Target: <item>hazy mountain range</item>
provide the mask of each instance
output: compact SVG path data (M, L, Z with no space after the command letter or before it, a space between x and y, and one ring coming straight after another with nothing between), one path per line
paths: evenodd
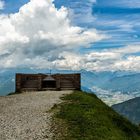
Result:
M108 104L110 105L118 103L140 96L140 73L128 72L123 71L109 72L110 71L102 72L91 72L83 70L79 71L65 71L53 70L52 73L73 73L80 72L81 74L81 79L82 89L86 91L90 91L95 93L103 100ZM0 95L5 95L9 93L9 92L13 92L15 89L15 73L49 73L49 70L44 70L26 69L5 69L0 71Z
M113 108L114 109L119 113L126 117L131 121L134 123L139 124L140 124L140 97L139 97L132 99L128 101L118 104L112 106Z
M123 71L111 72L88 72L84 71L83 73L82 71L82 83L83 87L86 87L85 90L88 88L91 91L97 94L98 96L99 97L108 104L110 105L122 102L140 96L140 73L127 72Z

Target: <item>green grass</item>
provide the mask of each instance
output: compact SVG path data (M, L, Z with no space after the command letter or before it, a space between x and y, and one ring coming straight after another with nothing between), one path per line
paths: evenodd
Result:
M63 103L56 107L59 110L56 115L57 121L59 124L57 129L61 129L61 140L140 140L140 129L136 126L129 122L129 121L118 114L109 107L106 105L94 95L92 94L88 94L83 92L77 91L73 92L75 93L63 97L64 103ZM62 120L65 125L61 126L59 122L62 122ZM64 127L64 132L63 130Z

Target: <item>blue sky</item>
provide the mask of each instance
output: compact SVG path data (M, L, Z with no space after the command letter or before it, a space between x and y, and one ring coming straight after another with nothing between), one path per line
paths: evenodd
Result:
M94 48L101 49L101 48L116 47L120 47L132 44L139 43L140 33L140 1L136 0L133 0L133 2L131 2L127 0L119 0L115 1L109 0L97 0L96 3L95 3L88 5L89 2L86 2L83 0L79 2L78 0L73 0L75 1L70 0L66 2L63 0L60 3L60 0L56 0L56 4L59 8L61 5L65 5L67 7L71 8L80 13L84 12L82 11L88 8L92 8L92 16L95 18L89 22L83 21L77 20L79 21L74 20L78 25L87 27L93 27L99 30L103 31L107 34L111 36L111 38L105 41L97 42L99 43L94 44ZM84 18L82 14L80 18ZM78 2L81 4L74 4Z
M64 6L74 10L75 13L80 15L79 16L77 20L77 16L73 19L73 23L78 25L80 26L89 27L93 27L106 33L112 36L111 39L106 40L105 42L103 41L97 43L96 46L94 44L94 48L100 49L100 47L121 47L128 44L139 43L140 33L140 4L139 0L133 0L133 2L131 2L127 0L119 0L115 1L109 0L98 0L94 3L88 1L82 0L55 0L55 4L58 9L62 6ZM18 0L20 1L14 0L4 0L5 4L5 8L4 9L0 11L2 13L13 13L18 12L19 8L23 5L30 1L28 0ZM89 13L91 9L92 10L92 14L89 18L93 19L90 22L85 20L82 14L83 14L83 12L85 17L88 11Z
M17 0L19 1L15 0L3 0L5 3L4 9L0 11L2 13L13 13L18 12L19 8L23 5L29 1L30 0Z
M68 9L68 16L70 20L72 26L76 26L86 30L96 29L98 33L106 36L105 39L96 39L99 41L94 41L89 43L91 47L88 46L75 48L75 52L72 49L73 54L70 56L76 57L75 53L79 52L79 55L83 54L90 57L93 55L95 55L93 62L99 61L94 66L105 63L110 65L110 67L114 67L110 70L116 69L114 70L120 69L124 70L125 68L131 71L131 66L134 58L135 70L139 70L138 63L140 53L139 49L140 43L140 1L138 0L129 1L127 0L119 0L115 1L109 0L54 0L55 7L59 9L63 6ZM18 13L19 8L25 4L29 2L29 0L18 0L20 1L12 0L4 0L5 4L3 10L0 10L0 14L5 14ZM106 57L106 55L113 55L113 59L110 61L108 57L106 60L96 57ZM64 59L66 56L65 51L63 56L58 56ZM115 66L112 65L114 58L116 62ZM48 59L53 60L56 58L51 56ZM70 55L70 52L67 51L67 55ZM86 60L86 64L87 62L90 60ZM42 52L40 50L40 55ZM76 59L80 59L79 57ZM86 58L82 58L82 60L84 59ZM133 50L131 51L128 50Z

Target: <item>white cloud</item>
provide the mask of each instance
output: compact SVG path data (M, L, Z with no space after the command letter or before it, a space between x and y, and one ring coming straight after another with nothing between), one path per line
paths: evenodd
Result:
M4 6L5 4L3 0L0 0L0 10L4 9Z
M140 60L140 56L136 56L132 53L136 53L140 52L140 46L136 45L131 45L133 46L127 46L122 48L116 49L106 49L98 52L98 51L88 53L84 54L64 53L59 56L64 59L61 59L57 60L54 62L56 66L60 69L66 69L66 68L74 70L85 69L91 71L115 71L119 70L130 71L138 71L140 70L140 66L139 64Z
M93 22L95 21L95 17L93 15L93 4L97 3L96 2L96 0L90 0L84 1L74 0L76 1L72 1L68 6L70 9L69 8L70 13L69 11L70 14L69 14L71 18L74 23L79 25L83 24L82 25L84 24L85 26L90 23L94 24ZM80 9L79 7L80 5Z
M71 25L71 21L68 17L68 10L64 7L59 8L61 9L56 9L54 5L51 0L31 0L30 2L21 7L18 13L7 15L0 15L0 68L22 67L45 68L54 67L58 69L66 69L79 70L81 69L101 71L111 70L112 71L119 70L123 70L140 71L140 66L139 64L140 60L140 56L135 56L134 53L140 53L140 45L130 45L122 48L116 49L106 49L98 51L92 51L88 53L81 54L81 52L77 53L79 48L84 47L90 47L91 44L102 39L106 38L108 37L99 32L95 29L86 29L76 26Z
M128 46L117 49L113 49L111 50L110 48L110 52L111 51L115 53L126 54L130 54L140 52L140 45L128 45Z
M18 13L7 15L0 15L0 29L1 27L0 34L0 67L14 67L25 66L32 67L32 66L41 68L46 66L46 68L56 62L62 52L67 51L72 51L72 52L80 47L86 47L90 46L90 44L100 40L107 37L104 35L99 35L98 31L94 29L86 29L76 26L72 26L69 18L68 17L68 10L64 7L59 8L61 9L56 9L54 5L51 0L32 0L20 8ZM66 55L66 60L70 59Z

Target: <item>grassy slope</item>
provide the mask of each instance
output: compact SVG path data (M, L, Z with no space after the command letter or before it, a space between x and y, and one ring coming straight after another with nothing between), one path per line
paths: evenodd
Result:
M79 91L75 91L73 94L63 97L64 103L63 103L59 106L59 110L56 116L57 120L58 123L59 121L58 129L60 129L62 133L66 133L68 134L61 134L61 138L59 137L62 140L140 140L140 129L136 126L132 124L126 119L119 115L109 107L106 105L94 95L92 94L87 94Z

